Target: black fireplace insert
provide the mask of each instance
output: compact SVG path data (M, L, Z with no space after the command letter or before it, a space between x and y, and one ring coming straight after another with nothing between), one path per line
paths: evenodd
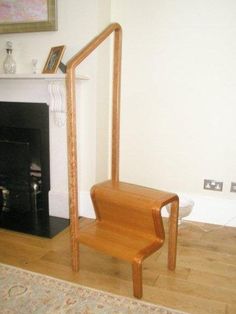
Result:
M0 227L6 228L42 236L52 237L68 225L68 219L49 216L48 196L50 188L50 159L49 136L49 109L47 103L1 102L0 103Z

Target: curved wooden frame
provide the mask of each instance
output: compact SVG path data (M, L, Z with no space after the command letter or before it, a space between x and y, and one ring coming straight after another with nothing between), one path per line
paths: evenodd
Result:
M67 82L67 131L68 153L69 183L70 228L71 236L72 269L78 272L79 264L79 242L87 245L112 256L126 260L132 263L134 296L142 298L142 260L161 247L164 241L164 232L162 223L161 210L163 206L171 203L171 211L169 229L168 266L170 270L174 270L176 265L177 230L178 212L179 203L177 195L172 193L149 189L144 187L136 186L126 183L119 182L119 167L120 101L121 57L121 46L122 36L120 24L115 23L110 25L67 63L66 84ZM97 217L95 221L79 231L78 211L78 193L76 129L76 102L75 79L75 68L108 37L113 33L114 31L113 87L112 108L112 147L111 170L111 180L104 182L93 187L91 195ZM149 221L148 228L143 232L141 226ZM132 244L126 245L127 239L131 239ZM151 231L153 228L157 230L153 235ZM128 257L126 252L130 251ZM104 195L104 188L107 190ZM112 194L112 199L108 197ZM135 228L133 223L135 220ZM111 244L110 239L113 240Z
M108 37L114 32L114 48L113 71L113 86L112 109L112 146L111 171L112 181L119 181L119 137L120 129L119 131L120 113L120 91L121 69L121 57L122 35L121 26L117 23L113 23L104 30L101 34L96 37L72 58L68 61L66 74L67 94L67 124L68 154L69 188L69 203L71 220L72 252L74 252L72 258L72 266L74 270L78 270L78 260L79 254L78 245L76 240L78 236L78 211L79 213L78 197L77 160L76 119L76 100L75 77L75 68L89 55Z

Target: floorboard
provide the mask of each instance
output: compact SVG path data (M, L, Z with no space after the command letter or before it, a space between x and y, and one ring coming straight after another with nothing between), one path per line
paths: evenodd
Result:
M166 239L166 243L163 248L145 260L143 266L143 275L144 293L143 300L155 303L196 314L232 314L236 312L236 228L230 227L221 227L202 223L190 224L185 222L179 227L178 244L177 267L176 272L172 272L167 269L167 254L168 232ZM129 264L99 253L82 245L80 247L80 273L73 273L70 266L70 249L69 228L67 228L51 239L44 238L12 231L0 229L0 262L20 267L29 270L45 274L87 286L126 296L132 297L132 285L131 268ZM82 223L87 223L87 219L82 219ZM167 225L165 221L165 228L167 231Z

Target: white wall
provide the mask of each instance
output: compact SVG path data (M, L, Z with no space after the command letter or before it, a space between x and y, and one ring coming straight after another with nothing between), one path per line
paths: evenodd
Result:
M110 0L58 0L58 31L54 32L43 32L8 34L0 34L0 73L4 73L2 65L5 57L5 45L8 40L12 41L14 49L14 55L17 65L17 73L31 73L31 62L32 58L38 58L38 69L40 74L46 61L51 47L59 45L66 45L66 50L62 61L65 63L104 28L108 24L110 17ZM91 208L86 208L89 204L87 203L90 187L96 180L96 168L99 168L101 173L106 172L107 168L103 171L101 161L99 167L95 167L97 162L96 157L97 142L100 142L96 135L97 121L97 109L96 104L97 100L101 103L100 107L104 106L101 99L106 99L109 91L105 89L98 92L98 88L101 81L101 76L106 80L109 75L109 71L101 73L97 65L105 60L110 52L108 48L104 48L102 52L94 53L85 61L81 65L78 72L85 75L89 76L89 80L78 85L77 93L83 93L82 97L83 101L77 103L78 109L78 118L79 137L78 141L81 148L79 154L80 176L80 188L82 192L82 201L85 207L81 208L81 213L88 209L88 215L93 215ZM56 189L53 193L58 196L59 203L63 204L63 208L59 210L56 205L56 199L51 210L52 215L64 216L68 216L68 208L64 208L64 203L65 199L62 196L66 189L65 184L65 180L55 180L53 176L51 181L55 181ZM65 137L65 128L57 130L53 127L51 138L51 144L55 147L55 143L64 141ZM61 166L51 161L53 170L59 171ZM66 145L63 145L64 155L66 160ZM67 170L63 169L63 176ZM11 100L14 95L11 95Z
M70 0L66 1L58 0L58 24L59 28L57 32L10 34L0 34L0 72L5 53L5 42L10 39L14 45L14 53L19 73L31 72L31 58L38 58L40 71L42 69L51 47L63 44L67 46L63 61L65 62L108 24L110 20L118 22L123 26L123 52L121 134L121 179L139 184L157 188L175 191L192 197L196 203L191 219L222 224L235 215L236 194L229 192L230 181L236 181L235 145L236 133L235 121L236 109L235 103L236 67L236 2L232 0L164 0ZM101 49L82 64L79 72L89 76L90 80L83 84L83 102L78 104L79 110L80 144L82 148L80 155L80 165L82 169L81 186L86 204L88 191L91 185L107 176L108 124L108 80L109 68L106 61L110 62L109 51L109 44L105 43ZM220 180L224 181L224 192L208 192L202 189L204 178ZM236 221L231 222L236 226Z
M223 224L236 214L236 193L229 193L231 181L236 181L236 125L235 121L236 109L236 4L235 0L164 0L112 0L112 21L118 21L123 27L122 117L121 136L121 179L139 184L157 188L180 192L191 196L196 203L194 213L188 218L197 220ZM203 178L219 180L224 182L224 192L210 192L203 189ZM230 223L236 227L236 219Z

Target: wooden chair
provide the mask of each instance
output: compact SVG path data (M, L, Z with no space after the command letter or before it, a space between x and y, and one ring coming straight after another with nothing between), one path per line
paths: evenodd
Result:
M162 207L171 203L171 210L170 221L168 267L174 271L176 263L176 252L178 209L178 196L172 193L161 191L119 181L119 123L120 101L120 79L121 57L121 29L120 25L115 23L111 25L106 29L68 62L67 67L67 97L68 107L67 111L68 141L69 180L70 210L71 245L72 255L72 267L74 271L78 271L79 266L79 242L109 255L132 263L133 281L133 292L135 297L142 298L142 261L151 254L156 251L162 246L165 236L162 219L161 212ZM112 151L111 180L93 186L91 190L91 195L96 215L96 219L82 227L78 224L78 198L77 175L76 140L75 81L75 68L114 31L114 57L113 80L113 105L112 128Z

